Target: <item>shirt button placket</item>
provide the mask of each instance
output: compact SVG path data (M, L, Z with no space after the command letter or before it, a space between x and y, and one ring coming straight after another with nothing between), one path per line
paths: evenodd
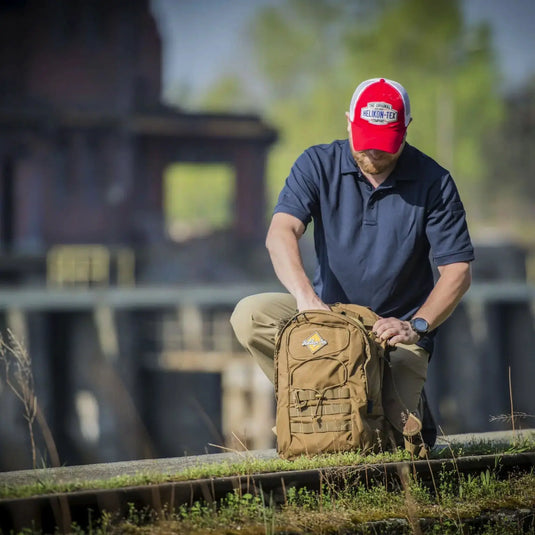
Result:
M367 204L366 217L366 224L371 225L376 225L377 223L377 211L376 204L377 204L372 194L368 200Z

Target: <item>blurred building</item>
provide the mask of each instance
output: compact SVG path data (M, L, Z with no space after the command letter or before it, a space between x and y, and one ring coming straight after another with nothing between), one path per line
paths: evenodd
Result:
M161 105L161 43L147 0L90 1L82 0L1 0L0 5L0 45L2 57L0 64L0 236L4 253L42 255L54 244L86 243L140 247L164 240L162 197L163 170L172 162L226 162L235 169L235 216L233 228L236 236L243 239L259 238L264 232L264 190L264 168L267 151L276 134L257 117L229 115L189 114Z
M277 134L258 117L249 115L188 113L161 105L161 40L147 0L0 0L0 292L30 289L30 312L16 298L5 298L1 323L4 336L8 328L24 339L32 357L38 397L49 420L63 460L69 463L202 451L208 441L222 444L222 364L201 377L194 362L187 371L165 370L156 361L170 344L164 336L181 339L175 345L201 350L193 335L205 336L198 331L199 309L182 311L179 301L163 310L149 294L142 305L117 310L93 305L92 294L120 288L119 302L136 290L134 284L184 281L184 272L199 283L212 282L236 271L235 278L246 272L247 255L263 238L265 230L264 171L267 153ZM165 235L163 205L163 174L172 162L225 163L234 170L234 206L231 228L205 247L172 244ZM0 425L0 468L17 468L27 463L27 434L21 408L2 381L3 421ZM191 325L181 337L180 320L189 317ZM82 291L89 300L77 308L72 306ZM47 286L40 305L36 305L36 291ZM232 352L234 343L226 341L221 351ZM202 414L212 423L208 433ZM231 337L226 330L217 340Z

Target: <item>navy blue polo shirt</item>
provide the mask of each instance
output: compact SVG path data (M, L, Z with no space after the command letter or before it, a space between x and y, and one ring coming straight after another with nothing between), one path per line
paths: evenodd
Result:
M438 266L475 259L467 226L464 208L451 175L431 158L407 143L393 172L379 187L374 188L360 171L351 153L348 140L339 140L330 144L313 146L305 151L295 162L280 194L274 212L288 213L300 219L306 227L312 219L314 223L314 239L318 265L313 283L317 293L325 303L354 303L368 306L381 316L409 319L425 301L434 286L433 270L430 259ZM420 342L428 351L432 351L432 338Z

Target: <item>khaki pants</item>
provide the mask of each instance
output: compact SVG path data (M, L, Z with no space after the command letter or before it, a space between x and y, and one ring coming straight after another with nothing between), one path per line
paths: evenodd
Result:
M290 294L280 293L263 293L244 298L237 305L231 317L231 323L238 340L245 349L252 355L272 383L274 380L274 360L275 338L279 330L286 321L297 312L296 301ZM401 432L408 412L414 413L421 417L418 412L420 397L426 378L429 355L427 351L416 345L400 345L390 352L390 365L386 367L383 387L385 394L383 399L385 414L393 426Z

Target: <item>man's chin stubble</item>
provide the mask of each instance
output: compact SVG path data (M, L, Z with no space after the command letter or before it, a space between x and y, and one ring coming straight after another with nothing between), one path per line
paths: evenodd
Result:
M373 165L361 165L361 170L372 175L378 175L384 172L388 169L389 165L386 165L378 167Z

